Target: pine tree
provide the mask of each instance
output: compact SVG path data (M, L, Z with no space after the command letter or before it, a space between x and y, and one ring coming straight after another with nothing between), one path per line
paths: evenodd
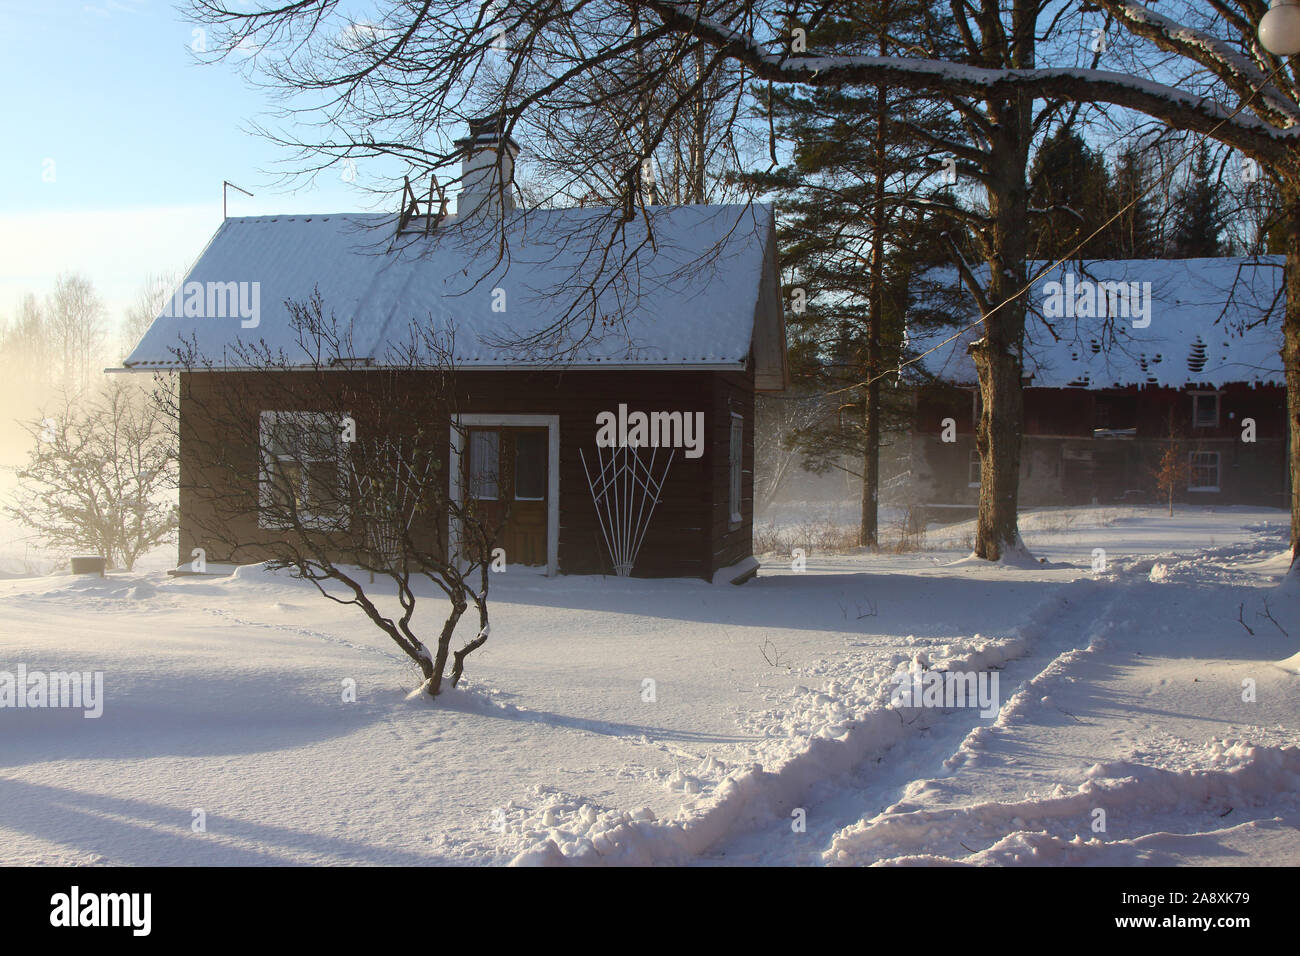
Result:
M1175 258L1194 258L1213 257L1223 254L1221 238L1224 222L1219 193L1213 178L1213 167L1208 146L1202 145L1198 150L1188 182L1177 193L1177 210L1171 251Z
M1108 215L1119 215L1108 231L1108 257L1120 259L1146 259L1159 257L1152 200L1143 194L1150 184L1150 170L1148 160L1140 149L1131 146L1120 154L1113 176Z
M884 432L903 421L904 404L892 389L880 387L900 358L910 282L938 246L933 219L918 212L910 202L942 181L942 167L931 161L935 148L917 129L952 122L930 100L885 86L778 90L768 105L778 134L795 143L790 163L747 178L756 189L777 192L782 264L791 274L787 284L807 307L790 312L791 372L796 387L827 395L822 419L797 430L793 439L812 471L843 468L863 478L859 544L878 546L879 453ZM907 42L908 32L933 5L925 0L870 0L846 5L808 34L808 46L830 54L890 54Z
M1102 156L1088 148L1081 136L1067 127L1061 127L1042 144L1035 156L1029 177L1031 205L1037 211L1031 226L1030 248L1035 258L1054 259L1072 250L1076 243L1084 242L1077 254L1085 258L1107 258L1114 254L1112 238L1103 227L1108 218L1107 197L1112 189L1108 170Z

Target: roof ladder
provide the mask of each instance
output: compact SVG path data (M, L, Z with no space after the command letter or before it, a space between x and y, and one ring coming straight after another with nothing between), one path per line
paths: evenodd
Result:
M398 219L396 237L406 233L423 233L427 238L447 215L447 200L444 186L438 183L436 174L431 174L430 188L427 197L423 199L417 197L411 185L409 176L404 176L402 206ZM423 220L422 226L418 221ZM435 200L437 204L435 213Z

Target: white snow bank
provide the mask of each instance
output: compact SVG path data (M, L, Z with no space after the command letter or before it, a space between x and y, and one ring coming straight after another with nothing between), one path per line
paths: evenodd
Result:
M890 810L839 833L825 854L826 862L836 864L876 861L899 863L973 862L983 864L1079 864L1108 841L1091 831L1101 809L1108 817L1150 815L1153 810L1216 811L1259 804L1281 793L1300 790L1300 748L1260 746L1216 740L1205 747L1204 767L1175 771L1123 761L1093 765L1075 792L1011 803L985 802L962 807L897 813ZM972 855L959 861L930 853L918 855L915 851L954 841L967 845ZM1048 826L1077 830L1072 840L1046 831ZM984 849L976 851L971 845L983 843Z

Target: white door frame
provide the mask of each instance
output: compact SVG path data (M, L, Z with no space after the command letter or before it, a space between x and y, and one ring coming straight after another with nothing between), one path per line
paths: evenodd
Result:
M450 428L450 487L451 501L458 505L462 502L464 493L461 476L461 460L463 452L457 427L546 427L548 431L547 537L547 576L555 576L558 572L559 481L559 415L477 413L456 415L455 423ZM460 536L454 517L449 517L449 550Z

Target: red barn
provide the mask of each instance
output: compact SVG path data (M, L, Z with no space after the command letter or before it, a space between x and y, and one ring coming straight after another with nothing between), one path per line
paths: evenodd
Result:
M1035 283L1024 350L1025 422L1020 481L1020 503L1029 506L1156 500L1156 462L1171 445L1186 462L1186 477L1175 497L1192 503L1287 506L1289 491L1285 383L1280 353L1283 286L1281 256L1162 261L1094 261L1060 266ZM921 359L934 381L916 391L916 435L911 449L912 494L931 510L955 507L959 513L977 505L980 467L974 437L980 398L966 345L981 334L979 325ZM952 330L914 336L911 346L919 353L939 344Z

